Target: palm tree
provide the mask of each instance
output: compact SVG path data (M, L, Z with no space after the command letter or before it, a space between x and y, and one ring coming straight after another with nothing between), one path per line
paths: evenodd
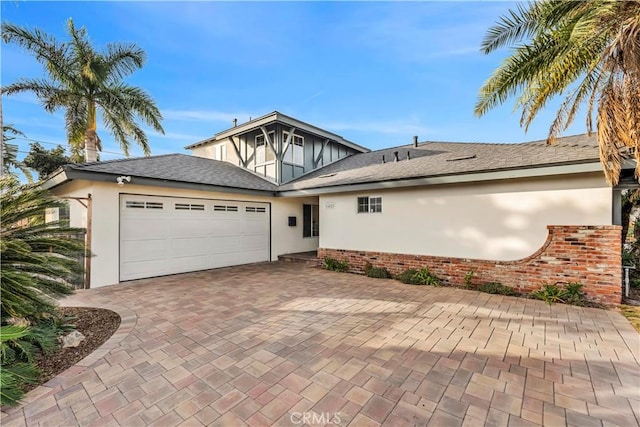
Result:
M33 184L20 185L14 176L0 177L0 285L2 296L0 303L0 318L4 321L7 317L22 318L38 318L42 313L54 311L54 298L71 293L74 289L68 281L83 270L80 259L84 256L84 243L69 236L83 230L70 228L65 221L44 223L44 213L47 208L61 207L64 202L53 198L44 190Z
M47 79L21 79L7 86L2 90L8 95L23 92L33 92L41 101L46 111L50 113L62 108L65 112L65 123L67 135L73 148L85 148L85 160L96 161L96 152L102 149L101 141L97 133L98 114L102 117L103 123L128 157L131 138L142 148L145 155L150 155L150 150L146 134L136 122L137 117L158 132L164 133L161 123L162 116L152 98L142 89L125 84L123 79L142 67L145 61L145 52L133 44L108 44L105 52L96 51L91 45L85 28L77 29L69 18L67 28L71 41L60 43L52 36L37 29L29 30L10 23L2 23L2 36L5 42L17 44L32 54L36 60L45 66Z
M500 18L499 22L489 29L482 44L482 51L488 54L503 46L511 47L513 51L482 87L475 109L476 115L481 116L510 97L516 96L516 107L522 110L521 124L525 129L552 98L564 94L564 99L550 128L548 139L550 143L571 124L580 107L587 105L586 128L590 134L593 130L593 115L597 114L597 135L602 163L607 181L614 186L618 183L624 158L628 156L636 159L636 177L640 177L640 1L587 0L583 1L543 0L518 6Z
M10 124L2 125L2 168L0 175L8 175L13 173L13 169L17 169L24 174L28 181L31 182L33 178L28 166L18 159L18 147L19 146L7 143L19 136L23 137L26 135Z

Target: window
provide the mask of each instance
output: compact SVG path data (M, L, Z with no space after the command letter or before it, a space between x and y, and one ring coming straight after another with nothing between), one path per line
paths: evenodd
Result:
M236 206L216 205L214 205L214 211L219 212L236 212L238 211L238 207Z
M357 213L382 213L382 197L378 196L374 197L357 197Z
M273 151L267 142L263 133L256 135L255 140L255 164L258 165L275 161L275 155ZM275 132L269 132L269 137L273 143Z
M178 210L185 210L200 211L204 211L206 207L202 204L196 204L180 203L176 203L175 205L175 209Z
M245 208L245 212L258 213L264 213L266 212L266 208L264 207L254 207L248 206Z
M319 236L319 205L313 205L303 204L303 237L315 237Z
M227 156L227 151L226 142L215 146L214 159L222 161L226 160Z
M147 203L140 201L126 201L126 208L143 209L163 209L163 203L161 202L145 202Z
M304 138L298 135L293 134L291 141L284 155L283 160L286 162L302 166L304 165ZM283 132L283 144L287 140L289 133L287 132Z

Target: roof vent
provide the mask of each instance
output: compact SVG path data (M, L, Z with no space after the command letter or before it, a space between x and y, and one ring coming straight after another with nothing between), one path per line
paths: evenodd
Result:
M383 164L386 163L385 158L384 154L383 156L382 154L382 162Z
M476 156L475 154L470 156L461 157L449 159L445 160L449 162L454 161L459 161L472 159L476 158Z
M236 127L237 125L237 120L238 122L237 118L234 118L233 121L233 127Z
M411 158L410 151L407 151L407 160L411 160Z
M318 178L327 178L332 177L338 174L336 173L329 173L331 174L327 174L319 176Z
M413 143L414 147L418 147L418 136L416 135L417 136L413 136Z
M399 153L400 152L396 151L394 153L394 160L395 162L399 161Z

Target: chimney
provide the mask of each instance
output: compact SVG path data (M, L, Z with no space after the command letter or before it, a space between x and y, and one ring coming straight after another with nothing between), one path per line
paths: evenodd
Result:
M237 125L237 118L234 118L233 121L233 127L236 127Z
M394 152L394 158L395 156L394 160L395 162L399 161L399 152L397 151Z
M417 136L413 136L413 143L414 147L418 147L418 136L416 135Z

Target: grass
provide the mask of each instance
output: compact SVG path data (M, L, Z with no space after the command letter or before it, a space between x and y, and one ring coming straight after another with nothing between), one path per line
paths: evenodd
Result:
M640 306L636 306L620 305L621 313L640 334Z

